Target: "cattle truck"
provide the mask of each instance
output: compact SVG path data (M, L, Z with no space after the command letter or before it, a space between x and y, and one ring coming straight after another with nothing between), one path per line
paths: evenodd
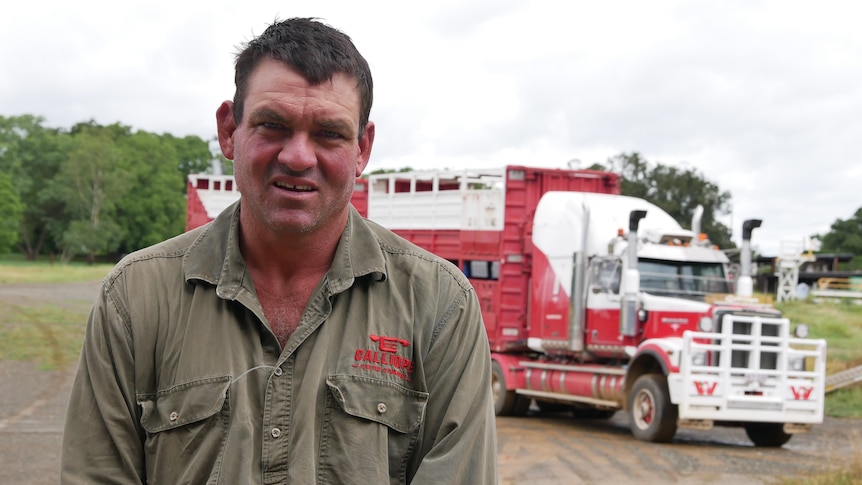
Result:
M750 236L759 221L747 221L743 230L741 277L732 280L729 258L700 234L700 212L695 214L692 230L683 229L668 213L644 200L620 195L619 175L607 172L509 166L499 170L424 171L376 174L357 187L369 218L456 265L470 278L480 302L491 349L495 409L498 415L523 415L535 403L540 410L566 411L585 418L608 418L619 410L627 411L632 434L643 441L669 442L678 428L710 429L714 425L741 425L756 446L781 446L795 433L806 431L823 419L826 342L804 338L805 325L794 327L770 305L752 297L750 271Z
M627 412L632 433L642 441L669 442L679 427L707 430L716 425L742 426L756 446L779 446L823 419L826 342L804 338L805 325L792 326L771 306L752 297L750 238L759 221L746 221L743 230L740 276L732 280L729 259L700 233L700 213L696 213L690 230L683 229L667 212L643 200L620 195L620 176L611 172L510 166L492 170L422 171L375 174L357 181L353 202L362 214L460 267L478 295L491 350L495 412L499 415L524 415L530 410L569 412L580 418L609 418L619 411ZM191 175L187 230L208 220L239 195L230 176Z

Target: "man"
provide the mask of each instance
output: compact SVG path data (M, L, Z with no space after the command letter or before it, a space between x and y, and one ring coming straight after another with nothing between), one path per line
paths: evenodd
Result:
M69 406L62 456L63 483L459 483L479 484L496 482L495 430L490 391L489 350L475 293L457 268L361 218L349 203L355 180L368 163L376 129L369 119L373 86L368 65L346 35L311 18L276 22L237 55L235 97L217 109L218 138L224 155L235 161L235 177L242 198L208 225L125 257L109 275L92 311Z

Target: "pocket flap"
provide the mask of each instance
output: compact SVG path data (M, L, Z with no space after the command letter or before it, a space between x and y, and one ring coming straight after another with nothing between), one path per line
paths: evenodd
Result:
M333 396L345 412L351 415L384 424L394 430L403 433L413 431L421 424L428 398L428 393L412 390L391 382L367 377L348 375L332 375L327 377L326 382Z
M230 376L223 376L204 379L178 385L166 390L160 391L154 394L141 394L137 396L137 401L142 407L142 415L141 422L142 426L147 432L154 433L185 425L211 417L221 410L227 397L228 388L230 383Z

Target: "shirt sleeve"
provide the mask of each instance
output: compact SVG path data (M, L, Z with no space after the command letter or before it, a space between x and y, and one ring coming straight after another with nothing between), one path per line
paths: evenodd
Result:
M127 484L144 483L143 432L139 426L140 418L134 390L134 364L130 331L109 294L106 286L102 290L90 314L76 375L74 380L65 422L61 456L61 483L66 484L118 483Z
M424 363L429 385L429 397L421 440L421 459L411 483L472 484L497 484L496 428L491 385L491 363L489 345L476 294L472 289L462 291L438 326L438 335Z

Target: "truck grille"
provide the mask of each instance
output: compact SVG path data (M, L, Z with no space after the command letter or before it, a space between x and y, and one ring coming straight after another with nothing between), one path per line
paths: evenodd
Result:
M781 422L814 423L822 421L824 389L826 344L823 340L794 338L790 334L790 320L769 315L746 313L734 313L727 311L715 317L719 325L715 332L684 332L680 359L679 372L670 376L668 380L672 398L678 405L680 419L705 419L717 421L752 422Z
M719 322L718 333L724 333L725 326L731 326L731 334L746 337L732 340L732 350L730 356L732 368L770 370L778 370L779 348L783 330L788 326L772 319L765 320L753 315L750 319L740 320L726 313L718 317ZM723 354L719 352L715 357L720 367ZM758 362L752 362L753 357Z

